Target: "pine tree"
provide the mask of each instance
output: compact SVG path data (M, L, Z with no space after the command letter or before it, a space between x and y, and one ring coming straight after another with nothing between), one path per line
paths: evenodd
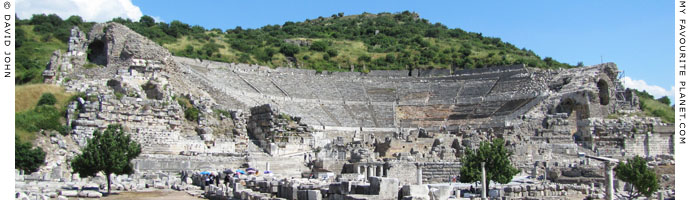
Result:
M614 169L615 173L616 173L615 177L618 179L633 185L634 190L629 191L629 198L634 199L643 195L649 197L655 192L659 189L658 179L655 173L647 167L647 163L644 158L637 156L636 155L633 159L628 159L626 163L619 163Z
M74 172L80 174L80 177L95 176L98 172L102 172L107 176L108 191L108 195L110 191L111 180L110 175L115 174L119 175L124 174L129 174L133 173L133 168L130 161L138 156L141 152L141 146L135 141L131 140L130 136L123 132L121 125L109 125L107 129L102 133L96 129L93 134L93 138L89 139L86 147L82 150L82 154L73 159L71 163Z

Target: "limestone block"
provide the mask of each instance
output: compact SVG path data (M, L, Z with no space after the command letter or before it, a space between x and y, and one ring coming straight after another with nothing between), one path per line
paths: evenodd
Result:
M61 197L62 196L69 197L77 197L79 193L78 191L74 190L64 190L60 192Z
M333 183L329 184L328 194L329 193L330 194L343 194L343 191L341 191L341 187L342 183Z
M374 177L370 177L369 180L371 184L370 190L370 194L377 194L385 197L389 197L393 199L397 199L398 193L398 183L399 183L398 179L392 178Z
M321 192L318 190L299 190L298 193L298 199L301 200L320 200L322 199Z
M445 185L443 186L435 186L430 188L429 191L429 196L433 199L447 199L450 197L452 190L453 189L449 186Z
M357 194L366 194L368 195L370 191L370 185L368 184L362 184L358 185L353 185L352 189L352 193Z
M103 196L102 193L94 191L88 191L86 197L93 198L101 198Z
M402 196L407 197L412 197L415 199L429 199L429 189L427 186L423 185L404 185L402 188Z

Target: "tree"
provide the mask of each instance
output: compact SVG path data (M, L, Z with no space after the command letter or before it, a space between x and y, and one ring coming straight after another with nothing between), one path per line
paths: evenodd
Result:
M639 156L635 156L634 158L628 159L626 163L619 163L614 169L615 173L616 173L615 177L618 179L633 185L634 190L629 191L629 196L632 200L643 195L649 197L655 192L659 189L658 179L654 171L650 170L647 166L645 159Z
M51 93L43 93L39 100L37 104L37 106L46 105L54 105L57 101L55 96Z
M464 156L461 160L462 166L460 170L460 181L464 183L470 183L478 181L481 181L481 163L485 161L486 181L486 188L489 188L490 181L506 184L510 182L515 175L519 173L519 170L513 167L509 159L512 153L506 149L504 140L499 138L489 142L487 141L481 142L480 147L475 150L466 150Z
M45 152L40 147L32 148L32 144L28 142L22 142L17 135L15 137L15 168L22 170L26 172L33 172L37 171L40 166L44 164L45 158Z
M107 176L108 194L110 193L111 180L110 175L115 174L119 175L124 174L129 174L133 173L133 168L130 161L138 156L141 152L141 147L137 142L132 140L128 134L124 133L121 125L117 124L113 125L111 123L103 133L97 130L93 132L93 137L89 139L86 147L82 149L82 153L72 160L71 164L75 173L79 173L81 177L94 176L101 171Z
M280 48L279 52L285 55L285 56L292 57L299 52L299 47L293 44L285 43L283 43Z
M576 67L584 67L584 65L582 61L578 62Z
M153 17L146 15L144 15L140 18L139 22L143 25L147 27L151 27L151 26L155 25L155 19Z
M69 25L74 26L79 26L83 23L83 19L79 16L75 15L73 15L71 16L65 20L63 21L65 22Z
M325 41L315 41L317 42L313 42L310 47L310 50L319 51L323 52L327 50L329 44Z

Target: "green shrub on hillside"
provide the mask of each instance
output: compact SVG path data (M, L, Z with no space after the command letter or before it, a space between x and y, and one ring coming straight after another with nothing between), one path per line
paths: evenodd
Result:
M46 105L55 105L55 104L57 101L56 97L53 94L49 93L43 93L39 100L37 104L37 106Z
M18 136L15 136L15 169L23 170L27 173L36 172L40 166L44 164L45 158L45 152L39 147L32 147L32 144L28 142L24 142L20 140Z
M645 91L639 91L635 90L636 94L639 98L640 104L640 108L643 112L645 114L649 116L653 116L661 118L664 122L669 123L675 123L675 111L669 106L670 102L670 99L662 97L663 98L656 99L650 94Z
M45 130L53 130L61 132L66 131L61 122L61 118L65 112L60 111L55 107L51 105L40 105L29 111L21 112L15 114L15 127L31 132L36 132L42 129Z

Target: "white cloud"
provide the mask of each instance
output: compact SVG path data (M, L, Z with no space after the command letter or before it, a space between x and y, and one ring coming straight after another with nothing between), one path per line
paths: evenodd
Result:
M65 0L61 1L51 0L16 0L16 12L21 19L29 19L34 14L56 14L62 18L65 19L73 15L79 15L86 21L104 22L117 17L128 18L136 21L143 15L140 8L132 3L131 0Z
M627 76L622 78L623 83L626 88L631 88L636 89L640 91L645 91L652 95L656 98L661 98L659 97L667 96L672 99L674 95L673 90L673 86L671 90L667 90L664 88L660 86L647 84L644 80L635 80Z
M165 22L163 19L158 16L151 16L155 21L156 23L161 22Z

